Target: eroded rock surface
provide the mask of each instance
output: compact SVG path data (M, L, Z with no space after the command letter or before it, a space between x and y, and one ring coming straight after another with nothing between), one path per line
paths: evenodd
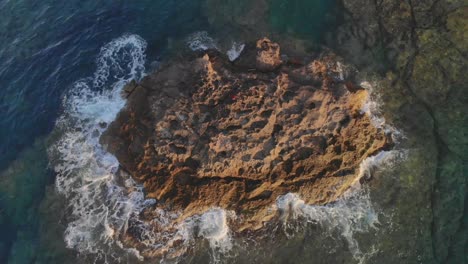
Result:
M359 164L366 158L391 147L390 135L373 125L369 116L361 111L368 92L352 82L353 70L345 65L333 53L323 53L317 58L302 64L281 59L280 46L264 38L255 44L247 44L243 54L233 63L216 51L193 54L167 63L156 72L146 77L139 83L131 83L123 90L128 100L126 106L101 138L101 142L118 158L123 169L144 184L146 195L159 201L153 210L161 209L180 213L175 222L216 207L234 211L240 220L231 226L232 231L253 230L261 229L264 222L276 217L270 209L278 196L291 192L297 193L309 204L326 204L334 201L359 179ZM154 217L154 213L146 212L149 216Z

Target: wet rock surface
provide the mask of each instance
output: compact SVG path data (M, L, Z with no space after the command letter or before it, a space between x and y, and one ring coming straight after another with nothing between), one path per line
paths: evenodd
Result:
M352 185L359 181L359 165L365 158L392 147L391 136L373 124L370 117L361 110L369 93L353 81L354 71L329 51L301 65L281 58L280 46L266 38L254 43L248 43L240 57L231 63L226 56L215 50L189 54L166 63L157 71L144 78L140 83L131 82L123 91L128 103L101 138L101 143L118 158L122 168L143 184L147 198L155 198L158 202L153 212L147 211L148 220L160 209L179 213L173 223L215 207L233 211L242 219L230 227L234 232L261 229L265 222L275 218L276 214L269 209L278 197L289 192L298 193L307 203L322 205L335 201Z

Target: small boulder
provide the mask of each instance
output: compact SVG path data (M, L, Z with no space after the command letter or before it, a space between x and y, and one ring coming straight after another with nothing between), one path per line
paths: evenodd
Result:
M280 67L282 63L280 52L280 46L276 43L273 42L267 38L262 39L258 40L256 45L257 51L256 64L256 68L261 71L266 72L273 71Z

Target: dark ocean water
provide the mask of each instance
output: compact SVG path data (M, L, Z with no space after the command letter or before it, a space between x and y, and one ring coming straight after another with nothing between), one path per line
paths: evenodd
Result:
M159 56L164 49L168 37L176 37L201 27L203 23L197 19L200 13L198 1L88 1L56 1L52 0L42 1L21 0L17 1L0 1L0 76L2 87L0 94L0 120L2 128L0 132L0 168L4 168L24 148L30 146L36 137L48 133L53 128L55 120L59 112L61 95L70 88L72 83L81 77L89 75L94 71L94 63L99 50L105 43L126 33L138 34L148 42L147 56L151 60Z
M0 263L23 263L42 262L37 258L39 242L37 234L40 223L38 208L45 191L45 185L53 182L54 176L48 166L45 138L53 129L57 118L63 111L62 97L76 87L74 83L78 80L92 75L96 70L96 60L102 47L114 39L127 34L135 34L147 41L147 47L145 51L148 64L162 56L169 38L179 37L204 27L204 21L200 15L200 1L186 0L97 1L93 0L72 0L68 1L46 0L42 1L28 0L0 0L0 171L2 171L0 179Z

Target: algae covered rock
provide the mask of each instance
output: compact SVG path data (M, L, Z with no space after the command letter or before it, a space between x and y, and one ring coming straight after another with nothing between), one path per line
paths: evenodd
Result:
M381 72L388 76L380 81L382 98L388 120L392 120L404 131L406 138L402 144L419 151L411 152L420 158L411 159L414 164L407 163L413 170L399 172L401 179L412 179L410 184L397 200L411 199L411 208L402 203L396 206L396 214L402 214L406 217L392 222L408 237L418 237L414 232L420 224L421 214L433 220L424 222L425 227L418 233L431 238L430 246L420 239L420 252L413 254L408 252L405 260L442 263L459 263L466 262L466 250L467 240L466 217L467 181L466 174L468 119L468 114L465 78L467 74L466 2L461 1L368 1L344 1L345 7L350 13L346 23L338 31L338 36L345 35L354 42L352 46L343 37L343 45L336 48L343 51L345 57L362 65L375 65L375 50L381 49L386 68L380 67ZM423 214L418 210L411 210L412 207L429 207L432 215ZM426 189L426 195L409 198L411 193L416 193ZM396 249L389 245L383 250L390 252ZM410 244L408 248L416 248L416 244ZM418 167L426 167L425 172L421 171Z

